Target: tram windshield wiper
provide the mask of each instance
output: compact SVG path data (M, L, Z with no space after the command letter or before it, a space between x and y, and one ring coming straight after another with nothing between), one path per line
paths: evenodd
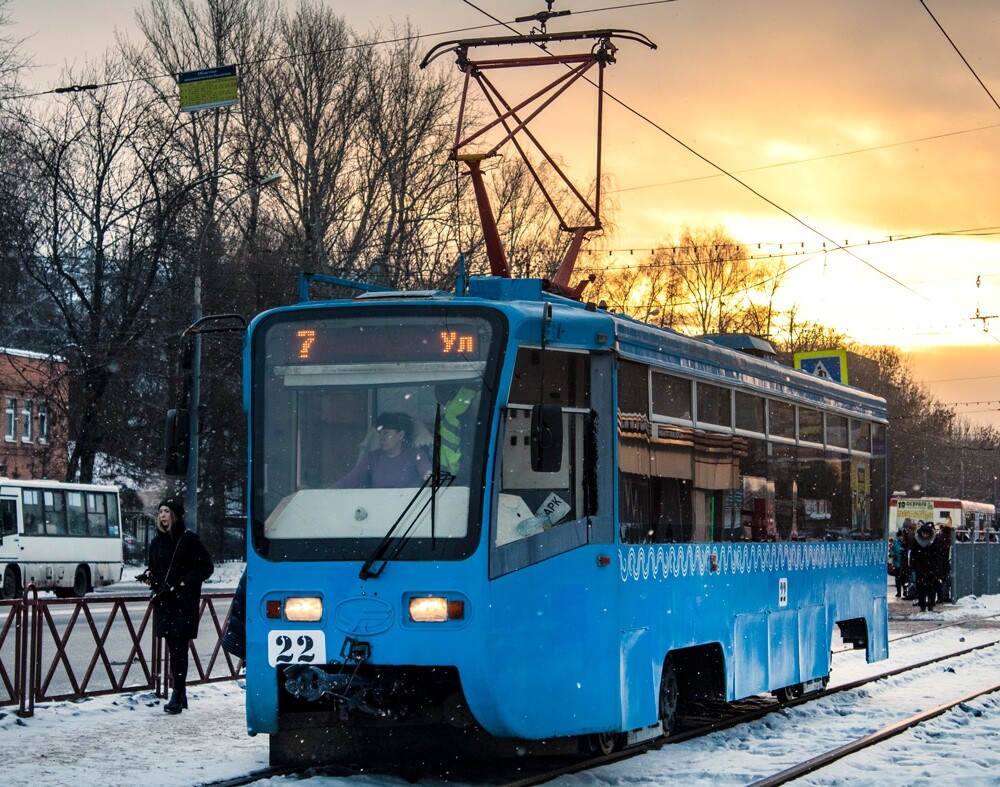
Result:
M439 488L451 486L455 476L441 469L439 460L435 458L432 472L413 496L360 569L359 578L363 580L379 577L389 561L395 559L405 544L411 537L412 532L428 508L431 507L431 519L432 539L434 531L434 518L436 514L436 499ZM424 491L429 489L430 493L426 500L420 501ZM373 569L377 562L379 567ZM390 551L390 545L395 543Z

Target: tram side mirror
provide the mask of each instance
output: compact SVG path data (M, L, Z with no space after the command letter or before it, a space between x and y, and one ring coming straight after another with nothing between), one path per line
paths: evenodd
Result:
M558 472L561 468L561 462L563 450L563 422L561 405L555 404L541 404L533 406L531 417L531 468L533 472Z
M166 458L165 473L172 476L182 476L186 474L188 466L189 450L189 412L185 409L172 409L167 411L165 427L165 454Z

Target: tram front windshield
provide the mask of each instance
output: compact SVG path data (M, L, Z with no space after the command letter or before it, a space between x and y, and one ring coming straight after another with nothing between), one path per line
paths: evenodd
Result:
M407 309L379 308L316 309L276 314L261 323L252 339L251 506L254 548L272 560L366 560L388 535L393 541L393 560L459 559L472 553L478 538L484 476L484 444L502 327L497 314L483 310Z

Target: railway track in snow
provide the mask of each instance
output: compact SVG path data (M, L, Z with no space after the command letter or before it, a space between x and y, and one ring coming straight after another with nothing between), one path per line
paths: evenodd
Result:
M783 702L761 695L734 703L704 703L684 708L680 718L682 730L678 733L604 756L547 758L538 760L454 762L378 769L386 775L407 779L434 778L441 783L499 785L506 787L527 787L552 781L558 777L595 769L654 751L675 746L682 747L685 742L727 730L746 727L775 714L791 717L799 707L839 696L846 698L844 706L852 706L851 694L872 696L879 684L911 674L919 675L921 671L950 671L949 662L993 649L1000 651L1000 639L965 648L833 687L799 698ZM885 724L876 729L859 727L858 733L845 735L832 746L773 772L773 765L748 776L747 782L757 785L783 784L889 739L975 699L1000 690L1000 684L985 682L977 687L939 698L928 708L919 708L902 718L887 719ZM287 768L268 768L231 779L209 783L202 787L239 787L277 776L295 774L299 779L311 776L373 776L372 767L325 766L305 769ZM773 755L768 755L762 762L773 763ZM773 731L765 730L762 735L773 736ZM836 715L851 716L846 710Z
M1000 683L994 683L981 688L899 721L894 722L859 738L835 747L772 775L752 782L750 787L777 787L826 767L844 758L877 745L942 715L956 708L1000 691Z
M843 717L850 717L851 694L874 695L873 687L896 678L933 670L953 671L947 663L982 651L1000 650L1000 640L966 648L840 685L800 698L784 702L760 697L729 704L730 713L724 717L691 727L678 734L604 757L592 758L518 780L504 783L504 787L527 787L552 781L560 776L594 769L653 751L674 746L683 747L684 742L752 724L775 714L782 714L793 720L796 708L839 696L845 699ZM763 785L782 784L827 766L853 754L876 745L978 698L1000 691L1000 685L988 680L984 685L939 699L929 708L914 709L912 713L902 718L892 718L874 730L859 723L857 733L844 736L831 747L819 751L800 761L792 762L775 773L773 768L774 756L769 752L762 756L760 773L747 774L746 783ZM771 726L763 726L760 736L770 738L777 734ZM681 756L687 769L693 767L687 754ZM709 769L716 770L719 764L713 757Z

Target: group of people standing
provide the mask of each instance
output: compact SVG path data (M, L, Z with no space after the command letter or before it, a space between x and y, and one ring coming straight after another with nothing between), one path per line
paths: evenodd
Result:
M944 600L948 591L947 582L951 569L951 529L943 525L936 530L933 522L923 521L912 522L908 518L899 529L890 546L889 564L895 576L896 597L910 598L907 588L912 584L916 606L920 607L921 611L933 610L936 603Z

